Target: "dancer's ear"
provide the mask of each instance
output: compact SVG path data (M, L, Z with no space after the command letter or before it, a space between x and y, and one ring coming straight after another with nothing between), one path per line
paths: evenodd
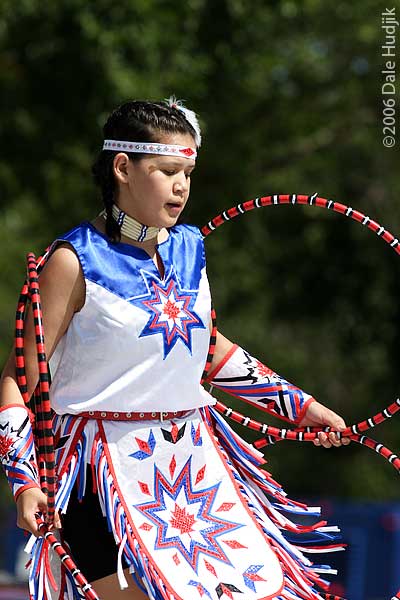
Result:
M128 179L128 169L130 161L128 156L126 153L120 152L114 157L113 164L113 168L114 174L118 182L123 183L127 183Z

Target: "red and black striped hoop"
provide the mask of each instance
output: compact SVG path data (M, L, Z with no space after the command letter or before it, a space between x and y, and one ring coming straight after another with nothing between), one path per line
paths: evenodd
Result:
M40 515L36 519L45 541L58 555L63 565L70 573L87 600L100 600L95 590L80 571L70 556L49 527L54 523L55 509L55 498L57 482L56 478L54 441L52 427L53 412L51 408L49 395L50 377L46 353L38 274L43 267L49 255L49 247L43 256L37 262L33 253L27 254L27 278L21 290L16 313L15 344L15 353L17 382L22 396L25 402L35 415L34 430L38 462L41 489L47 495L47 506L46 523ZM39 380L32 398L29 398L26 376L24 353L24 322L29 301L31 302L35 329L36 348L39 374Z
M340 203L320 197L315 193L311 195L285 194L275 194L250 200L232 207L220 213L200 229L205 239L222 225L252 210L275 205L306 205L329 209L350 218L366 227L384 240L396 253L400 254L400 241L384 227L360 211ZM263 437L253 443L259 449L269 444L273 444L281 440L310 441L315 440L320 432L328 432L333 430L329 427L319 428L311 427L288 429L280 429L254 419L230 408L218 400L214 406L223 415L246 427L262 433ZM364 435L364 432L390 418L400 410L400 399L398 399L382 411L375 415L349 427L338 434L342 437L347 437L356 442L373 450L385 458L400 473L400 458L385 446ZM209 352L203 376L205 380L211 364L215 347L217 331L215 309L212 313L213 325ZM400 591L390 600L400 600ZM327 594L325 599L340 598Z

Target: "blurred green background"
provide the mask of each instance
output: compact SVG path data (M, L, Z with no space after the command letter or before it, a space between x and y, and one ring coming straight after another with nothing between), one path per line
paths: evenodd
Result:
M180 3L165 0L139 0L122 2L75 0L0 0L0 131L2 151L0 161L0 204L2 292L0 298L0 361L3 365L12 343L15 304L24 275L26 252L40 253L55 237L85 219L92 219L102 207L90 175L90 166L102 143L102 124L113 107L132 98L162 99L173 93L199 114L204 138L192 184L191 201L185 220L201 226L221 210L253 197L279 193L315 193L360 209L396 234L400 234L399 148L387 149L382 146L381 52L383 2L307 0L300 1L190 0ZM207 240L208 269L221 330L291 381L309 391L351 423L374 413L394 400L398 391L399 301L399 257L380 239L362 226L321 208L268 207L228 224ZM395 499L398 495L398 480L392 468L368 450L355 446L330 451L288 442L268 449L269 468L292 496L316 494L346 498ZM400 435L396 420L377 429L376 436L389 447L400 448ZM2 503L11 502L3 480Z

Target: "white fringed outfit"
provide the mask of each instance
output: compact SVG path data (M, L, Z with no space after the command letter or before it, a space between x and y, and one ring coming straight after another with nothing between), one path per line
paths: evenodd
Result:
M262 467L263 455L238 436L212 407L215 399L199 384L208 353L211 302L202 236L197 228L185 225L171 227L168 239L157 247L166 273L162 279L152 259L143 249L124 243L113 244L89 222L84 222L55 241L51 250L61 241L70 242L79 258L86 282L86 300L82 309L74 315L51 360L51 400L54 411L58 477L57 507L65 513L73 484L83 496L87 464L92 466L100 503L119 549L118 573L122 587L125 583L121 562L122 554L135 578L153 600L227 600L319 600L314 584L328 567L313 565L303 554L308 543L315 549L316 541L328 546L335 537L328 528L299 526L288 517L317 512L287 499L282 489ZM57 591L52 590L50 569L44 540L31 541L32 559L30 583L32 600L71 599L80 597L70 576L62 572ZM160 411L188 411L184 416L166 420L156 418ZM129 414L155 412L155 419L129 421ZM113 420L89 417L94 412L114 415ZM93 560L101 549L93 548ZM122 412L128 420L118 420Z

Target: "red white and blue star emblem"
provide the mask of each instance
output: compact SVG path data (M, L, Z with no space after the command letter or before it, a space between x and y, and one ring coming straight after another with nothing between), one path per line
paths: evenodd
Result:
M157 534L155 542L155 550L176 548L197 573L199 557L202 554L211 557L229 565L231 564L224 550L219 543L217 538L222 535L244 526L212 514L213 505L219 488L219 483L215 485L195 491L192 486L191 473L191 458L189 458L173 484L169 483L155 464L154 481L154 500L135 506L145 518L157 526Z
M196 328L204 329L205 326L198 314L194 311L194 306L198 292L189 290L182 290L173 276L171 271L166 281L162 282L158 279L151 278L151 282L145 281L148 285L149 293L147 297L135 298L134 303L150 313L150 317L139 337L143 337L158 334L163 335L164 355L165 359L179 339L192 353L192 330ZM141 272L147 280L147 272Z

